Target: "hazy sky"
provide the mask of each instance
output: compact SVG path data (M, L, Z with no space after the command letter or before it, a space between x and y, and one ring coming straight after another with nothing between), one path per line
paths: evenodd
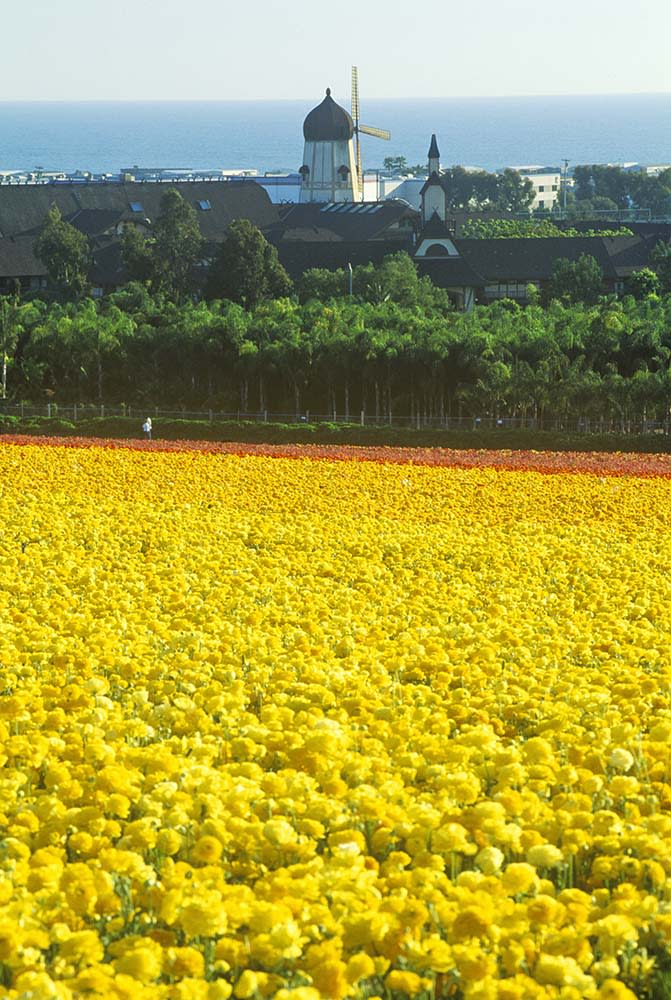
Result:
M359 65L362 96L371 98L651 92L671 92L671 0L645 0L641 6L629 0L429 0L420 3L398 0L352 3L299 0L75 0L0 0L0 100L89 99L210 99L319 98L328 84L340 99L348 98L350 64Z

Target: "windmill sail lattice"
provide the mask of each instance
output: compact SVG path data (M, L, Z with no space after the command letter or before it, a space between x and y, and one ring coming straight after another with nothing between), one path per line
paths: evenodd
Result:
M358 185L363 197L363 175L360 134L364 134L387 140L391 138L391 131L361 124L360 119L360 109L358 75L358 68L353 65L352 70L351 103L351 116L353 121L356 146L356 166L358 177Z

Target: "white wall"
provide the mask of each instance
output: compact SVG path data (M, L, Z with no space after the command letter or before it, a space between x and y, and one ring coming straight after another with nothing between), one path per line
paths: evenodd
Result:
M301 186L300 202L359 201L358 181L352 141L343 141L319 142L309 141L305 142L303 164L309 168L307 179ZM337 171L342 165L348 166L350 171L344 183Z

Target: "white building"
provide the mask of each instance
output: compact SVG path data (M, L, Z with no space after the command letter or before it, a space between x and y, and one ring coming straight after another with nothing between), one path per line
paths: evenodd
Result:
M533 184L535 197L530 207L531 211L542 210L551 212L558 203L561 196L561 167L554 167L529 165L527 166L515 166L511 168L519 173L522 178L528 178Z

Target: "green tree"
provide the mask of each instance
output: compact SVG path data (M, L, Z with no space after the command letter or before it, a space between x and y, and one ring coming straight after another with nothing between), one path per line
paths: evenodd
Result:
M383 168L388 172L397 175L406 173L407 169L407 162L405 157L401 156L389 156L384 158L383 163Z
M81 296L86 288L88 271L92 260L89 244L85 236L74 227L62 219L59 209L54 205L47 214L43 228L33 245L34 255L46 265L49 278L58 291L65 297L77 298Z
M135 225L127 225L124 229L121 241L121 255L125 270L130 282L139 282L148 283L153 279L155 271L154 255L152 251L152 243Z
M658 295L661 288L661 283L658 274L650 268L645 267L634 273L630 277L627 282L627 291L637 299L643 299L653 295Z
M348 293L348 273L343 269L330 270L325 268L313 268L305 271L298 282L296 289L300 303L305 303L312 300L323 302L336 298L340 298Z
M513 212L523 212L529 209L535 197L535 189L530 178L522 178L518 171L506 168L498 177L496 200L496 207L502 210Z
M650 255L650 261L659 277L662 291L666 293L671 291L671 244L659 241L653 249Z
M35 322L39 314L33 302L21 303L18 292L12 296L0 296L0 343L1 361L0 396L3 400L7 398L7 383L8 371L15 359L15 353L20 340Z
M210 299L223 298L243 305L248 309L253 309L264 300L281 298L290 294L292 286L291 280L280 263L276 248L269 244L259 229L248 220L241 219L232 221L227 235L211 267L206 286L206 296Z
M603 285L603 272L595 257L582 253L576 262L562 257L556 261L553 268L549 291L549 297L572 303L583 303L588 305L596 302L602 293Z
M152 255L153 259L153 277L156 287L178 300L194 288L195 269L202 255L203 242L195 209L187 203L176 189L168 189L161 199L160 213L153 227Z

